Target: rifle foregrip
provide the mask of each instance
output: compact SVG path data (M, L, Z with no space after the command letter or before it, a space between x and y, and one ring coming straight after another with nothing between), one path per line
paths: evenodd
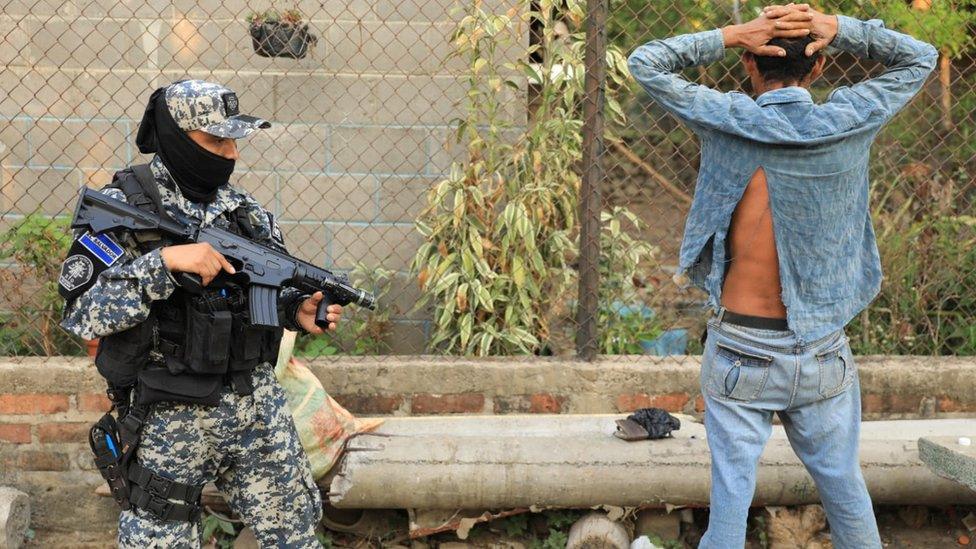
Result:
M328 313L327 308L333 303L331 299L331 294L327 292L323 292L323 298L319 303L316 310L315 321L316 326L324 330L328 330L330 323L327 318Z
M250 286L249 293L250 321L252 325L256 325L272 327L278 327L279 323L277 311L278 288L254 284Z

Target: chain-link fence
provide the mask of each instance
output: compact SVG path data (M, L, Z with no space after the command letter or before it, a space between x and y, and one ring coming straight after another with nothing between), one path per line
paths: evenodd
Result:
M81 354L86 344L57 327L61 312L55 284L70 234L66 225L80 187L103 187L124 166L149 160L133 146L137 126L151 90L184 77L217 81L238 92L243 111L272 120L273 127L242 141L233 183L251 194L279 219L290 252L374 289L381 301L376 314L350 310L337 336L299 341L301 353L405 354L427 352L486 354L574 352L579 319L594 318L599 352L617 354L692 354L704 323L703 294L678 292L670 280L697 170L698 146L691 133L650 101L627 76L622 56L649 39L711 28L754 17L760 2L727 0L612 1L601 25L609 50L605 70L608 105L602 164L600 245L589 252L579 245L580 176L584 167L586 4L580 1L474 0L188 2L5 0L0 15L0 164L0 262L0 355ZM943 54L937 71L918 98L883 131L872 152L872 206L887 278L882 295L849 329L860 352L972 354L976 347L974 220L968 216L975 170L973 0L835 1L818 4L824 11L887 19L887 24L935 44ZM877 73L873 65L842 55L832 57L814 95ZM736 57L731 52L722 63L689 72L689 77L724 90L748 86ZM601 271L599 299L578 298L579 271L588 265Z

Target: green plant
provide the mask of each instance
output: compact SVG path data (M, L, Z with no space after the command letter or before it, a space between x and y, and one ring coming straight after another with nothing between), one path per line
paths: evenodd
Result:
M502 15L487 12L480 0L466 3L466 15L461 19L453 38L456 54L468 61L466 117L455 121L457 142L466 144L466 159L453 164L448 177L434 186L428 197L428 207L416 223L425 240L412 262L423 293L420 306L432 305L434 322L429 347L445 353L482 355L537 352L549 335L551 304L568 290L573 279L570 263L577 250L574 238L579 177L576 167L581 155L581 104L583 88L583 39L578 31L583 19L584 3L579 0L560 1L542 0L537 3L522 1ZM522 92L525 80L533 84L537 93L526 128L518 128L502 102L506 88ZM623 82L624 57L616 49L607 54L611 86ZM538 41L521 55L510 55L531 27L537 31ZM564 38L557 31L557 22L566 22L574 31ZM608 98L608 111L616 117L621 111L613 97ZM542 60L537 65L529 61L534 54Z
M641 534L647 536L650 542L656 546L665 549L685 549L685 545L682 541L673 539L666 539L656 534L650 533L652 534Z
M640 269L652 261L657 250L648 243L633 237L624 227L625 223L630 225L634 233L639 233L641 227L640 220L629 210L615 206L611 211L601 213L602 227L600 237L600 290L598 318L600 352L606 354L640 354L644 352L639 341L653 339L661 334L662 327L658 319L652 314L645 314L643 302L638 293L636 283L640 276Z
M537 539L533 540L529 545L530 549L566 549L568 538L568 533L551 528L550 529L547 537L541 540Z
M962 215L924 216L920 219L895 221L889 216L880 216L879 244L885 276L880 295L848 328L852 346L858 354L976 355L976 337L972 319L976 317L976 296L972 293L976 285L976 218Z
M246 21L252 25L261 25L267 23L278 23L287 26L297 26L304 20L301 12L296 9L291 9L280 11L274 8L263 11L250 13L246 17Z
M529 528L529 514L524 513L522 514L514 515L506 518L501 521L501 525L505 533L508 537L521 538L528 536Z
M4 352L19 355L37 355L44 356L80 354L83 349L78 340L58 327L64 304L58 292L58 280L61 264L71 243L71 234L67 220L32 213L6 231L0 241L0 259L13 262L5 271L4 276L9 279L8 295L17 296L10 311L0 312L0 348Z
M318 541L324 549L332 549L334 546L334 542L331 533L323 529L316 531L316 536Z
M552 510L544 512L548 532L543 539L536 538L532 539L529 544L530 549L561 549L565 548L568 540L568 531L573 524L581 517L583 513L577 510Z
M753 519L753 525L752 532L758 544L760 549L769 549L768 528L766 517L758 513Z
M239 533L232 522L216 515L212 513L206 513L202 520L203 533L202 538L207 543L212 543L217 549L232 549L236 538Z

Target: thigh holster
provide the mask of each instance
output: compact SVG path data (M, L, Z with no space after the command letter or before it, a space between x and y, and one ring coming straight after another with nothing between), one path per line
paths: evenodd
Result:
M127 475L130 490L129 503L133 506L150 512L161 520L188 521L194 522L199 518L201 512L200 501L203 486L196 486L177 482L166 478L134 462L128 469Z

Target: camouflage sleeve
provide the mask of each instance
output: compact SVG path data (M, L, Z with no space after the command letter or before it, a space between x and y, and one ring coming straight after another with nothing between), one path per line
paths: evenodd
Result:
M125 252L120 260L99 274L94 284L87 290L66 304L61 326L68 331L83 338L90 339L115 333L134 326L148 317L151 302L169 297L174 290L175 284L171 275L163 263L159 249L141 256L134 242L120 234L118 238ZM116 189L106 189L101 192L124 201L124 193Z
M245 203L252 226L255 230L257 239L263 243L285 253L289 253L285 245L282 233L273 215L262 207L249 195L245 193ZM307 333L297 322L297 312L302 302L310 296L294 288L285 288L279 293L278 304L278 311L279 321L285 329L303 334Z

